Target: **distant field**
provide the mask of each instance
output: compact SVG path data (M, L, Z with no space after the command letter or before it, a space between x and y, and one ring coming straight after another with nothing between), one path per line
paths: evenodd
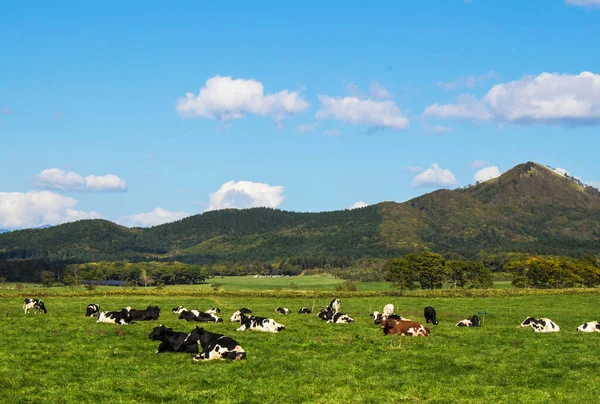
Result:
M21 298L0 297L0 321L3 331L0 353L0 402L12 403L27 402L213 402L320 403L428 401L439 402L595 402L600 388L600 362L597 355L600 334L579 334L574 329L584 321L597 320L600 294L533 296L503 298L342 298L342 311L353 316L357 322L347 325L327 324L313 315L306 316L295 314L301 306L320 308L327 304L331 297L316 299L195 297L191 296L45 297L48 315L23 315ZM195 364L187 354L154 354L157 344L146 337L153 327L161 323L187 333L195 325L179 319L169 311L180 304L201 309L219 305L225 323L204 325L207 329L234 337L248 351L247 361L229 363L217 361ZM422 321L423 306L434 305L441 325L432 326L432 336L428 338L384 336L368 315L370 311L382 308L385 303L394 303L397 313ZM83 316L87 303L98 302L104 310L119 309L128 305L139 308L157 304L162 308L160 320L124 326L101 324ZM226 320L240 306L250 307L256 315L271 316L288 327L283 333L236 332L237 325ZM562 327L559 334L534 334L531 329L518 329L517 325L528 315L549 317ZM489 313L480 329L460 329L453 327L456 321L484 311ZM283 316L273 312L278 305L290 308L294 314Z

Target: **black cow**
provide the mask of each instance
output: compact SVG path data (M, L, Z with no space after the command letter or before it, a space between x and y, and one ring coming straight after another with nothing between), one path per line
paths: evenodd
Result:
M131 307L125 308L129 311L132 321L139 321L158 320L159 318L160 308L157 306L148 306L145 310L141 310L131 309Z
M95 317L99 315L100 311L100 306L97 304L89 304L86 309L86 314L84 314L88 317Z
M44 314L47 314L47 310L42 300L36 299L25 298L23 306L24 312L26 315L32 309L34 309L34 314L38 314L38 311L44 312Z
M436 318L436 313L435 309L431 306L427 306L424 310L424 316L426 320L426 323L429 324L430 322L435 325L439 323Z
M107 312L101 312L98 317L97 323L106 323L119 324L124 325L131 324L132 320L129 310L126 308L119 311Z
M298 314L311 314L311 310L305 307L303 307L299 310Z
M161 342L156 353L171 352L199 353L198 343L190 340L189 344L184 343L188 335L188 334L181 332L174 332L172 328L168 328L161 324L159 326L155 327L148 337L154 341L161 341Z
M185 343L195 342L202 347L202 351L194 357L193 361L221 359L238 360L242 360L246 358L245 350L234 340L231 338L221 334L212 333L205 330L203 328L195 327L187 337Z
M220 318L212 314L202 312L198 312L198 316L191 311L184 310L180 314L179 319L184 319L189 322L191 321L204 322L213 322L217 323L219 322L223 322L222 318Z

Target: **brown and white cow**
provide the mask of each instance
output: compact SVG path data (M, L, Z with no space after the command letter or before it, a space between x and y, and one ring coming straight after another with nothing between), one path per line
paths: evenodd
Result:
M387 319L382 321L381 327L385 335L390 334L404 335L416 337L421 336L429 336L430 332L429 328L417 322L413 321L399 320Z

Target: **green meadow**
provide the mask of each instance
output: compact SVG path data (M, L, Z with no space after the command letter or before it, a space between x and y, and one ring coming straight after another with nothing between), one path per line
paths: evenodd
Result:
M255 403L442 402L594 402L600 389L600 362L597 355L600 333L586 334L574 331L581 323L598 319L600 295L596 293L561 295L475 298L371 297L342 297L342 311L356 318L353 324L327 324L314 315L296 315L300 306L322 308L335 296L333 279L298 278L293 281L302 289L331 290L330 296L313 298L270 297L213 295L192 296L184 287L180 296L174 288L166 295L138 295L104 296L97 290L93 296L61 297L60 288L43 298L49 311L47 315L22 314L22 298L7 294L0 296L0 324L3 328L0 354L0 402L14 403L67 402L188 402ZM152 328L162 323L179 331L188 332L197 324L208 330L233 337L247 350L246 361L193 363L191 355L175 353L154 354L159 343L147 339ZM368 314L392 302L398 314L423 322L423 308L428 305L435 306L440 324L432 327L429 338L385 336ZM160 320L121 326L96 323L94 318L83 317L88 303L99 303L102 310L117 310L128 305L138 309L155 304L162 308ZM227 320L240 306L252 309L255 315L272 317L287 327L279 334L235 330L238 325ZM179 305L202 310L215 306L222 308L223 323L187 323L170 310ZM539 334L517 327L528 315L552 318L561 328L561 333ZM487 312L481 328L467 329L454 327L455 322L479 312ZM223 287L240 290L248 288L248 279L216 278ZM290 278L268 278L251 280L274 289L285 287ZM292 314L283 316L273 311L279 305L292 309ZM34 287L24 292L48 291Z

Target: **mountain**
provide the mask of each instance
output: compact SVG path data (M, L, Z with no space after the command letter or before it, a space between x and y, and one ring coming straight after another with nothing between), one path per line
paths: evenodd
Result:
M403 203L385 202L359 209L316 213L300 213L264 208L212 211L148 229L123 227L104 220L85 220L42 229L14 231L0 235L0 259L30 258L84 262L102 260L177 260L193 263L213 263L227 261L252 263L288 259L299 261L309 259L340 265L351 260L370 257L391 257L410 252L426 250L472 258L482 253L524 252L575 256L598 251L600 244L600 191L584 185L574 178L561 175L542 165L530 162L514 167L499 177L474 186L453 190L438 190Z

